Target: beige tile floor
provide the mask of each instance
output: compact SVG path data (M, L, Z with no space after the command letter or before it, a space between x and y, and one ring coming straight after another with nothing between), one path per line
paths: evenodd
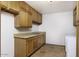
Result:
M47 44L42 47L31 56L32 57L65 57L65 47L64 46L60 46L56 45Z

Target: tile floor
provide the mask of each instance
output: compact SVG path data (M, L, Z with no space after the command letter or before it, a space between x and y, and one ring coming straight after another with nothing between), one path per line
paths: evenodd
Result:
M47 44L42 47L31 56L32 57L65 57L65 47L64 46L60 46L56 45Z

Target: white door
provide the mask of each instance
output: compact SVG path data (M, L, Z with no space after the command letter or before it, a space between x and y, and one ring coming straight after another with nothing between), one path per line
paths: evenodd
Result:
M4 57L10 57L14 56L14 39L13 35L14 27L14 15L6 12L3 12L2 10L1 15L1 56Z

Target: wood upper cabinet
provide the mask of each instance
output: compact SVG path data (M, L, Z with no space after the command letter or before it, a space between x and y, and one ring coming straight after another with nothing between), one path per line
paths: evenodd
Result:
M38 13L37 11L32 8L31 7L32 19L33 23L40 24L42 23L42 14Z
M77 18L76 18L79 26L79 2L77 2L77 7L76 11L77 15L76 13L77 17L76 15Z
M76 6L73 12L73 22L74 26L75 26L79 25L79 2L76 2Z
M9 1L8 6L8 8L10 8L15 10L19 12L20 10L20 5L19 1Z
M4 6L1 8L4 8L4 10L10 12L11 13L18 14L20 10L19 6L19 4L20 6L19 1L1 1L0 4Z
M42 15L34 9L29 5L23 1L1 1L0 4L2 4L4 8L4 10L14 14L16 14L15 19L15 27L18 28L28 28L32 27L32 20L33 22L33 23L40 24L42 23Z
M0 5L1 4L7 7L8 7L8 3L10 3L8 1L4 2L6 1L0 1Z
M27 12L30 14L31 14L31 8L28 4L23 1L21 1L20 4L20 10Z
M19 1L1 1L1 4L7 7L8 8L9 8L19 11Z
M32 13L32 20L33 22L37 20L37 12L36 14L35 10L32 9L31 11Z
M20 5L21 10L27 12L31 15L32 15L32 21L37 24L41 24L42 22L42 14L41 14L38 12L28 4L23 1L22 2L21 0Z
M32 18L30 11L29 13L30 10L28 9L31 9L29 7L25 2L21 1L20 3L19 1L20 7L20 11L19 15L15 16L15 27L18 28L28 28L32 27L32 20L31 16ZM28 10L29 10L29 11L28 11Z
M38 13L37 14L37 19L39 24L42 24L42 14Z
M18 28L27 28L32 27L32 23L31 16L29 13L22 11L20 11L19 15L15 16L15 27Z

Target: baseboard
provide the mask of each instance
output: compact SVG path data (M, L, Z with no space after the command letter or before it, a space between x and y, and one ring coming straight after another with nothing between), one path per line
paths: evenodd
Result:
M65 47L65 45L61 45L53 44L45 43L51 45L61 46Z

